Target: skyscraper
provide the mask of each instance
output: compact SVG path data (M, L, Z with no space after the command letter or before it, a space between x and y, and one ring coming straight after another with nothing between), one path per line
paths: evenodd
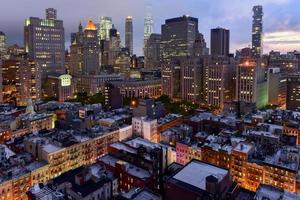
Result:
M263 7L260 5L258 5L253 7L253 13L252 32L252 48L253 54L256 58L261 56L263 52L263 12Z
M87 24L84 30L80 23L78 30L75 36L74 40L70 48L70 74L74 76L85 75L94 75L99 73L99 56L100 50L98 38L97 31L96 27L92 20L88 20Z
M149 5L147 5L146 8L144 22L144 44L145 46L146 42L150 36L153 32L154 28L154 24L153 17L151 11L151 6Z
M112 18L110 17L101 16L100 21L100 23L98 32L99 42L100 40L104 40L108 41L109 39L109 34L110 28L111 30L113 26L112 22Z
M47 9L46 10L46 19L56 20L57 18L57 11L53 8L49 8Z
M130 16L129 15L126 19L125 24L125 47L129 49L130 55L133 55L133 26L132 17Z
M199 19L185 15L184 16L170 19L166 20L161 29L162 30L161 43L161 52L163 61L168 60L174 57L189 56L193 56L195 52L194 53L195 47L195 43L198 33L198 20Z
M6 35L2 32L0 30L0 58L1 56L2 55L6 53L6 47L7 43L6 45L7 40Z
M145 64L145 68L156 68L160 66L161 56L160 50L161 36L162 35L158 34L152 33L154 34L151 34L145 45L144 52Z
M56 20L56 11L51 8L46 10L47 19L42 19L35 17L31 17L25 20L24 33L24 40L25 52L29 54L30 58L34 59L41 68L42 73L44 76L52 72L65 73L65 46L64 33L63 20Z
M265 76L265 70L262 65L261 59L255 59L251 57L243 57L242 59L241 57L239 64L237 65L236 76L236 97L238 101L241 101L249 103L254 103L258 109L266 105L268 100L267 93L267 82Z
M192 102L199 102L201 97L202 92L203 78L203 64L202 59L193 57L179 57L175 58L172 58L170 61L162 63L162 93L169 96L171 98L184 100Z
M234 86L235 86L234 80L235 66L233 60L234 59L227 56L212 56L210 62L208 69L207 97L207 101L208 105L218 108L223 109L224 107L224 102L233 100L235 96L234 90L235 90Z
M229 30L222 28L218 28L220 27L213 29L211 29L211 44L210 42L211 48L211 55L222 55L227 56L229 53L230 38L230 34Z

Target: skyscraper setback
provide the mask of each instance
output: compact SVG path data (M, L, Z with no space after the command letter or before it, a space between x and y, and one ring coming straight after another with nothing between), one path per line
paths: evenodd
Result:
M30 58L34 59L41 68L42 74L44 76L52 72L65 73L65 43L63 21L61 20L56 20L56 10L52 8L46 10L46 19L42 19L35 17L31 17L25 20L24 33L24 40L25 52L29 54Z
M131 56L133 53L133 24L132 20L133 20L131 16L129 16L126 18L125 25L125 46L129 51Z
M261 57L261 56L263 52L263 12L263 7L260 5L258 5L253 7L253 13L252 32L252 47L253 55L256 57Z
M218 28L220 27L213 29L211 29L211 55L220 55L227 56L229 53L230 35L230 34L229 30L222 28Z

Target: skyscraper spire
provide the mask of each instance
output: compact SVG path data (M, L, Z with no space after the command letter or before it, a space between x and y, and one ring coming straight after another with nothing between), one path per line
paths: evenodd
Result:
M148 40L150 36L153 32L154 27L154 23L152 13L151 11L152 9L151 5L146 5L145 15L144 22L144 46L147 40Z
M262 21L263 15L263 7L260 5L258 5L253 7L253 13L252 32L252 47L253 55L256 57L261 57L263 52L263 19Z

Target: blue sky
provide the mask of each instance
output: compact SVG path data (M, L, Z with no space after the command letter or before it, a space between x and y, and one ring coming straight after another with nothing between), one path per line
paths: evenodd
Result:
M124 38L124 25L125 17L129 15L133 16L134 22L134 52L141 55L143 40L143 21L145 5L152 4L155 27L155 32L159 33L161 25L165 19L180 16L184 14L188 14L199 19L199 31L204 34L208 47L210 38L209 34L210 29L218 26L230 29L231 33L231 52L235 52L236 49L250 45L251 37L252 6L258 4L264 6L264 51L265 53L272 49L281 51L300 50L300 11L299 0L1 0L0 25L0 30L6 33L10 44L17 43L23 45L23 29L24 19L30 16L44 17L44 10L48 7L55 7L58 11L58 18L64 20L67 45L70 38L70 32L75 32L80 21L85 24L88 18L92 18L97 23L100 16L111 16L116 27Z

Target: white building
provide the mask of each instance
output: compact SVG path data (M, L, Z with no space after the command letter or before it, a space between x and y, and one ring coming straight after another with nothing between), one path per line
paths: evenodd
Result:
M143 138L148 140L154 142L156 141L157 131L157 119L151 119L144 117L136 117L132 118L132 125L133 133L136 135L143 137Z

